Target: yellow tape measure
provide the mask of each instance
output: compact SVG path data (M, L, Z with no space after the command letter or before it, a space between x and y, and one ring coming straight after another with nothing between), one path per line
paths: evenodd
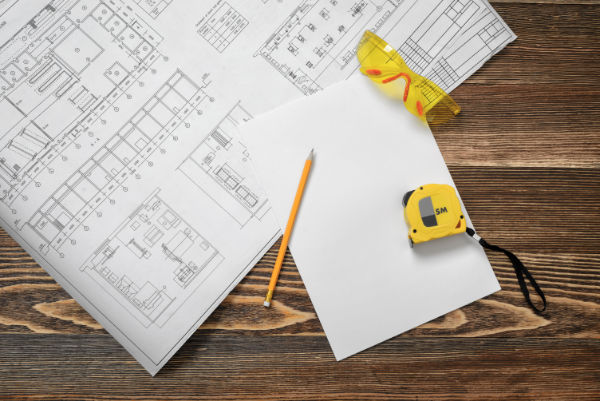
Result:
M482 238L471 228L467 226L465 217L458 197L454 188L448 185L440 184L427 184L406 193L403 198L402 203L405 208L404 213L405 219L409 227L408 239L411 247L417 244L465 232L472 237L483 247L490 250L503 253L510 259L516 274L520 288L529 306L537 313L543 312L546 308L547 303L543 292L531 274L515 254L505 249L490 244ZM527 279L542 301L542 308L536 307L531 300L526 280Z
M449 236L466 232L466 224L459 200L453 187L448 185L436 184L424 185L413 191L406 193L403 199L404 211L405 219L409 226L409 232L408 236L411 245Z

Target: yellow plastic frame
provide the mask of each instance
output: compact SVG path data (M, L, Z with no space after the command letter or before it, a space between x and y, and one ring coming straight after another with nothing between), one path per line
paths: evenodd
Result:
M360 71L369 77L383 92L392 97L402 100L409 111L425 123L433 125L444 123L460 113L460 108L449 95L433 82L411 70L406 64L398 52L382 39L370 31L366 31L357 48L357 56L361 66Z

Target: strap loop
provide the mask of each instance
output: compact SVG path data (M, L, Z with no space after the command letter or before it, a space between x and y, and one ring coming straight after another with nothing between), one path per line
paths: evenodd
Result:
M476 239L482 247L494 251L504 253L511 261L517 277L520 288L528 304L536 313L540 314L546 310L547 302L543 292L532 275L519 259L518 257L511 252L498 246L487 243L484 239L478 236L472 228L467 227L466 232L468 235ZM543 307L541 310L535 306L531 300L529 291L525 279L526 278L539 296L543 303Z

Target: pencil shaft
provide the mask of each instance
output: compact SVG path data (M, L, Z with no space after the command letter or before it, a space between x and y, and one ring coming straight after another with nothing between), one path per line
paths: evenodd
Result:
M287 248L296 217L303 194L312 163L312 158L309 158L305 163L303 171L292 207L288 220L281 244L270 281L268 289L270 294L272 294L277 282Z

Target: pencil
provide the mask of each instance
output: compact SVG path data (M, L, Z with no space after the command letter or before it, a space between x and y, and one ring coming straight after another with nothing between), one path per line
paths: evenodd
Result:
M264 303L263 303L265 307L269 307L282 265L296 217L311 167L313 158L313 149L309 154L306 160L291 211L288 220L281 244L274 267L270 281L267 294Z

